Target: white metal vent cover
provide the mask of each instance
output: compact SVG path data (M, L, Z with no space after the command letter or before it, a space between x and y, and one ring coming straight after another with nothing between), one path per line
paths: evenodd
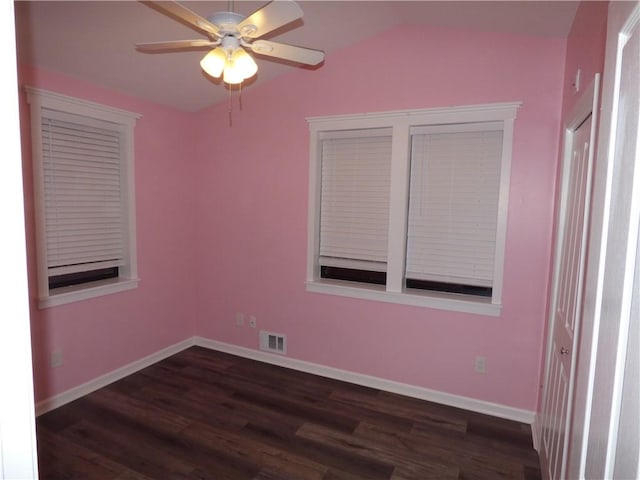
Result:
M260 332L260 349L266 351L278 353L282 354L286 354L286 336L283 334L275 333L262 330Z

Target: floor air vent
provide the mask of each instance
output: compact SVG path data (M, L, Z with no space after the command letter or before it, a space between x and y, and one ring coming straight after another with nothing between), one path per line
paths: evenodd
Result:
M260 331L260 349L271 352L286 354L286 336L282 334L264 331Z

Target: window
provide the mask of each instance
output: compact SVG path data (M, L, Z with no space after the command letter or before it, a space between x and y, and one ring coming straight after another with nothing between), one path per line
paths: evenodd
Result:
M519 103L500 104L355 115L310 118L311 150L307 287L309 291L491 315L499 315L502 299L502 280L513 124Z
M27 93L30 106L36 221L39 307L44 308L134 288L137 284L133 182L133 131L138 115L128 112L41 90L28 87Z

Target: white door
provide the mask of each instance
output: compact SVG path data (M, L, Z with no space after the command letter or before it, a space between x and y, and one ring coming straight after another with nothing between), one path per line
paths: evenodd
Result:
M566 150L563 162L562 177L561 203L558 221L552 299L550 314L550 335L548 343L547 370L542 416L543 420L541 462L545 477L551 479L563 479L565 473L571 403L573 390L574 367L582 301L582 293L585 274L585 259L589 212L593 156L592 139L593 133L592 108L586 110L582 108L575 114L573 121L576 126L567 130L565 136ZM596 90L590 90L586 95L584 105L592 106Z

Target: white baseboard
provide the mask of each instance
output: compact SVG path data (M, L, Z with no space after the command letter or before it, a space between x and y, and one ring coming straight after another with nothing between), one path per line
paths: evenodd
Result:
M37 403L36 408L36 416L41 415L149 366L194 345L304 372L351 383L467 410L529 424L534 424L535 412L456 395L358 373L317 364L267 352L255 350L209 339L195 336L177 343L83 384ZM534 442L538 435L533 434Z
M541 452L539 448L541 444L541 436L542 432L541 417L539 414L535 414L533 422L531 424L533 447L537 452Z
M199 346L255 360L317 375L390 392L480 413L529 424L533 423L535 416L535 412L456 395L362 374L295 359L276 354L246 348L200 337L194 337L194 344Z
M195 336L165 348L94 379L64 392L39 402L35 405L35 414L38 416L75 400L105 386L151 365L194 345Z

